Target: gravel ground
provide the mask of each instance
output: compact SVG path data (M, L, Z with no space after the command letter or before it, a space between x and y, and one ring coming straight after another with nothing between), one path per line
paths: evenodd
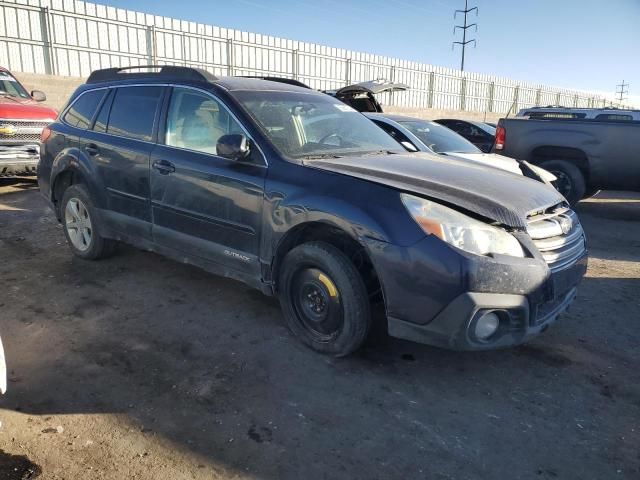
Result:
M541 337L520 348L486 353L456 353L380 337L353 358L335 360L312 353L291 337L284 326L276 302L244 286L133 248L122 247L112 259L89 263L72 257L61 229L30 181L0 180L0 332L5 343L9 372L9 392L0 401L0 479L40 478L51 479L201 479L210 478L301 479L639 479L640 474L640 195L613 192L582 203L578 210L590 240L591 259L588 273L571 310Z

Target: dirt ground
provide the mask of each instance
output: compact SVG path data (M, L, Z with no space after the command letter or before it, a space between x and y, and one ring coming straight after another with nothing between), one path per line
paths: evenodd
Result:
M640 479L640 194L610 193L582 203L578 209L590 243L590 267L571 311L541 337L520 348L484 353L455 353L392 339L378 338L353 358L335 360L310 352L288 334L276 302L244 286L146 252L123 246L112 259L89 263L72 257L62 232L31 181L0 180L0 333L5 343L9 372L9 392L0 401L0 479L30 478L29 468L43 479L234 479Z

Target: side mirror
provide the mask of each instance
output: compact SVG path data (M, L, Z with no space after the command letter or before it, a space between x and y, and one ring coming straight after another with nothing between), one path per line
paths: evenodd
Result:
M31 92L31 96L35 101L40 102L46 101L46 94L43 92L38 90L34 90Z
M229 134L219 137L216 148L217 155L226 158L233 160L240 160L247 157L250 152L249 142L246 136L239 134Z

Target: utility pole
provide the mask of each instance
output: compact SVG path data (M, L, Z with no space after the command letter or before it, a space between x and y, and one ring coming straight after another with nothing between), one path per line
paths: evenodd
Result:
M616 95L619 95L618 101L623 102L627 98L623 96L627 94L628 94L628 90L629 84L627 83L623 80L621 84L616 85ZM619 86L619 91L618 89Z
M459 12L464 15L464 24L461 26L456 24L453 31L454 36L458 28L462 29L463 33L462 41L454 41L452 45L452 50L458 43L462 48L461 66L460 70L464 71L465 55L465 51L466 45L473 42L475 48L476 44L476 39L471 39L467 40L467 36L466 33L468 28L474 27L477 33L477 23L467 24L467 17L469 13L475 10L476 16L478 15L478 8L476 7L468 8L468 0L465 0L465 10L455 10L454 15L454 20Z

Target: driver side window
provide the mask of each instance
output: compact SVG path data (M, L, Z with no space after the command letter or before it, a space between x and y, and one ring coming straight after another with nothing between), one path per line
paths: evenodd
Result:
M216 145L220 137L229 134L243 133L242 128L221 104L209 95L190 89L175 87L171 97L167 117L165 141L166 145L216 155Z

